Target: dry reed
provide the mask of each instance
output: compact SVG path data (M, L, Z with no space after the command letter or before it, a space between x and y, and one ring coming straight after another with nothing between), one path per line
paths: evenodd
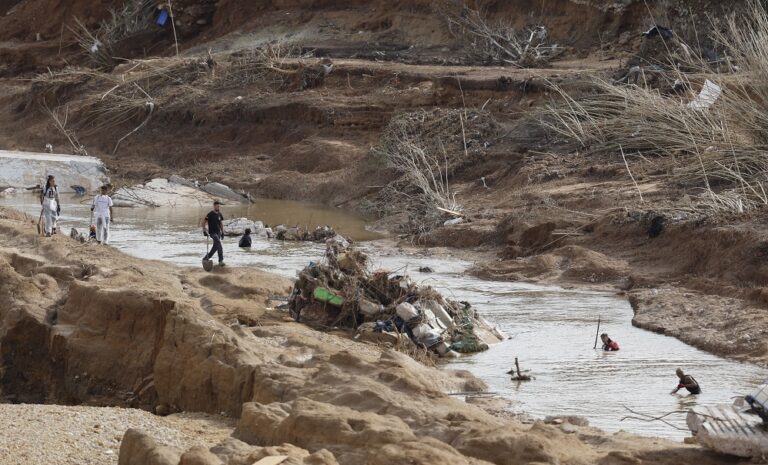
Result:
M678 93L643 85L620 85L604 79L594 79L592 93L583 97L575 97L558 85L551 86L559 98L558 102L547 107L542 121L545 126L593 151L617 155L621 152L648 160L660 159L673 162L674 168L666 180L672 183L702 187L713 210L743 212L756 206L768 204L765 186L768 181L768 66L768 12L759 2L753 1L747 15L730 17L724 31L714 33L725 56L724 63L712 64L701 58L694 58L688 63L668 63L666 72L688 89ZM715 99L702 99L698 90L713 84L721 88L723 92ZM686 73L682 70L696 69L695 73Z

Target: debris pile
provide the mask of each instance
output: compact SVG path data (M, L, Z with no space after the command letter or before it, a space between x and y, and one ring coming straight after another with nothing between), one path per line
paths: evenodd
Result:
M468 302L459 302L447 299L431 287L418 286L407 276L395 274L382 270L372 272L368 271L368 255L338 239L331 239L327 241L326 255L321 263L312 262L300 272L289 300L290 315L297 321L319 328L348 328L357 330L357 338L374 342L389 343L405 353L415 353L419 348L444 356L456 356L455 352L472 353L486 350L489 342L498 342L504 337L480 318Z
M313 230L306 229L300 226L288 227L284 225L279 225L274 228L275 239L286 241L306 241L323 243L330 239L337 238L340 240L347 241L338 235L332 227L325 225L327 226L318 227Z

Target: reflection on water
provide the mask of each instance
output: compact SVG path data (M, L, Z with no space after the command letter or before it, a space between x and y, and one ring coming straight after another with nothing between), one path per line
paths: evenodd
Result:
M383 250L374 243L362 243L363 247L372 255L373 267L408 273L421 284L432 285L451 298L470 301L483 315L500 326L511 338L492 347L489 351L450 362L449 367L470 370L489 384L491 390L515 400L514 409L539 417L550 415L580 415L588 418L592 425L611 431L622 429L640 434L676 438L686 437L688 432L674 429L660 422L620 421L627 413L624 405L640 412L657 415L702 404L730 403L733 396L746 394L768 377L767 370L717 357L690 347L675 339L638 329L631 325L632 310L626 300L604 293L568 290L550 286L482 281L461 274L469 264L458 260ZM206 246L197 222L204 212L196 209L117 209L112 245L136 256L198 267ZM253 249L248 251L237 249L237 238L226 238L224 245L226 262L231 265L254 266L291 277L311 260L317 260L325 252L322 244L290 243L254 238ZM334 227L345 221L364 232L362 221L345 217L334 222L314 207L301 209L293 202L270 201L249 207L225 207L226 217L244 216L272 223L331 223ZM62 231L66 233L70 227L84 228L88 225L89 207L66 199L63 206ZM699 396L669 395L677 383L675 370L679 366L700 382L704 393ZM592 350L598 315L602 319L601 332L606 331L622 345L620 352L606 353ZM0 205L14 205L36 218L40 208L32 195L0 200ZM513 383L506 374L518 356L523 369L529 369L536 380L526 383ZM683 413L665 418L682 428L686 427ZM421 266L430 266L436 273L422 274L415 270ZM267 211L286 216L267 219Z

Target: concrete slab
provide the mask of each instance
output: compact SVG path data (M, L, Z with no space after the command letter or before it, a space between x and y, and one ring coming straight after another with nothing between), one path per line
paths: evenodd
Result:
M96 157L0 150L0 188L8 187L23 188L44 184L48 174L55 175L60 192L74 192L73 185L84 186L89 192L95 192L100 186L109 181L106 167L102 161Z
M747 410L729 405L710 407L697 407L689 411L687 415L687 424L699 444L705 447L721 453L747 458L768 456L768 434L760 417L750 413Z

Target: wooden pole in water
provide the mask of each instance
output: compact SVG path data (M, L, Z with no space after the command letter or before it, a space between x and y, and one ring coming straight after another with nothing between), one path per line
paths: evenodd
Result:
M595 341L593 349L596 349L599 336L600 326L600 315L598 318L597 330L596 333Z

